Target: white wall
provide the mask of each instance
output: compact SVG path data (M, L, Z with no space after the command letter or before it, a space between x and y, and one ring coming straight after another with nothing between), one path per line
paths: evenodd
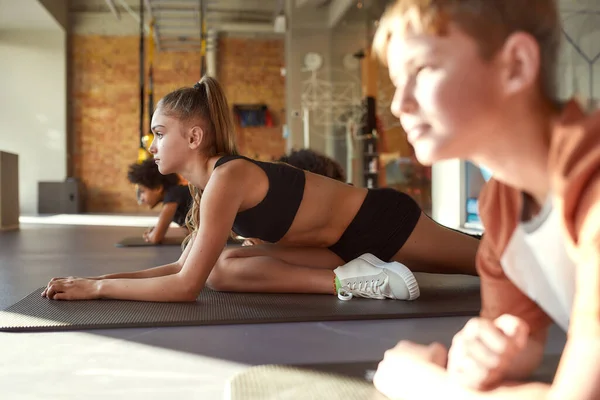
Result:
M353 96L346 91L354 90L359 104L362 99L361 74L360 68L349 70L344 67L343 60L345 55L355 53L370 44L366 34L365 10L357 10L355 2L344 0L336 0L327 7L314 7L307 5L302 8L295 8L292 2L286 3L286 13L288 17L288 30L286 34L286 86L287 122L289 130L288 149L302 147L304 126L301 115L302 107L301 99L303 84L311 78L311 73L303 70L303 58L307 52L317 52L323 56L323 66L317 71L316 78L320 83L318 92L323 99L330 95L336 99L336 107L327 109L330 104L323 100L323 109L311 113L310 128L310 148L324 153L335 158L345 166L346 162L345 128L331 125L334 121L332 114L337 115L345 109L352 111L350 106L341 106L342 101L350 103ZM331 23L332 15L336 16L337 25ZM315 3L302 1L297 4ZM328 87L332 83L333 88Z
M19 154L19 191L21 214L37 214L37 186L39 181L63 181L66 176L66 130L67 122L66 79L66 33L57 25L56 29L34 31L30 30L20 30L0 31L0 105L0 120L2 124L0 131L0 150Z
M292 2L286 2L286 12L288 20L288 28L285 35L286 45L285 63L286 69L286 100L287 124L289 131L289 135L287 143L288 149L295 148L302 148L304 143L304 127L302 117L302 103L301 99L303 82L311 76L304 70L304 58L307 52L318 52L323 58L322 70L327 70L330 66L330 53L331 49L330 30L328 26L328 14L312 8L294 8ZM326 153L327 149L326 135L314 129L310 134L310 149Z
M69 0L38 0L37 2L41 5L52 18L63 30L67 31L69 27ZM23 1L19 2L23 4Z

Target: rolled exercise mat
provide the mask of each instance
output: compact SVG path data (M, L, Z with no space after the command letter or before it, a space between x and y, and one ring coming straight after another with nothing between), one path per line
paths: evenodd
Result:
M233 377L226 386L224 400L274 400L278 399L295 400L316 399L331 400L386 400L387 398L378 392L371 383L364 379L347 376L315 370L310 370L291 366L277 365L260 365L249 369Z
M15 304L0 312L0 331L46 331L143 327L211 325L257 323L327 321L417 318L422 317L476 316L480 309L479 279L475 277L455 275L415 274L421 290L421 296L413 301L367 299L356 297L349 301L340 300L335 295L241 293L219 292L204 288L196 302L169 303L113 300L59 301L40 297L43 287L35 291Z
M234 376L228 383L225 390L227 400L266 400L275 399L298 400L310 399L315 400L381 400L386 398L375 390L371 382L379 361L373 362L358 362L323 364L289 365L265 365L252 367ZM545 355L541 365L528 381L551 383L558 367L560 355ZM398 383L402 385L400 376Z

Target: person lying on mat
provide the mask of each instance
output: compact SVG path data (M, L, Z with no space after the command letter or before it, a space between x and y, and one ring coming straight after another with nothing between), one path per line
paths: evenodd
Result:
M279 158L277 161L286 163L306 171L325 176L345 183L347 180L345 172L341 165L335 160L325 155L310 149L301 149L299 150L293 150L289 153Z
M476 262L481 281L482 308L480 317L470 320L453 340L448 352L440 343L427 346L403 341L386 353L374 376L374 385L391 399L557 399L598 400L600 391L600 111L587 116L576 100L558 101L556 76L561 35L560 15L554 0L434 0L398 0L380 21L373 48L386 63L396 91L391 108L403 126L420 162L428 164L459 157L487 167L494 173L480 195L480 213L485 229ZM553 384L524 382L541 363L549 327L553 321L569 334Z
M156 226L150 228L144 232L143 237L146 242L155 243L161 243L170 227L171 222L174 222L181 227L188 233L185 222L186 216L191 208L192 202L192 198L188 186L181 183L181 179L177 174L173 173L163 175L159 171L157 164L153 159L148 159L140 163L135 163L130 165L127 175L129 182L136 185L137 194L139 203L147 206L151 209L155 208L158 204L163 203Z
M479 240L439 225L425 215L410 196L389 188L367 190L299 169L284 163L259 162L237 154L232 116L223 89L213 77L204 77L192 87L178 89L161 99L152 118L154 140L149 149L162 174L178 173L192 184L194 201L189 220L193 228L189 243L179 262L111 279L93 280L71 278L51 280L42 294L52 299L78 299L103 298L160 301L194 301L204 286L223 291L333 294L345 299L357 296L379 299L414 299L419 293L412 271L475 275L475 256ZM224 248L232 228L237 235L261 239L269 244Z
M310 149L301 149L299 150L293 150L289 153L279 158L277 161L286 163L298 168L317 174L325 176L342 182L346 182L346 177L345 172L341 165L335 160L325 155ZM246 246L260 244L265 242L259 239L253 238L247 238L243 241L242 246Z

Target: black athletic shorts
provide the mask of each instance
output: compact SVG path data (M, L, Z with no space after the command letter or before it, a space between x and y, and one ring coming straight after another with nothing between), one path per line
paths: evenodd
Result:
M411 235L421 215L421 209L414 199L408 195L391 188L380 188L376 189L369 189L364 201L356 215L338 241L328 248L347 263L365 253L371 253L385 262L389 262Z

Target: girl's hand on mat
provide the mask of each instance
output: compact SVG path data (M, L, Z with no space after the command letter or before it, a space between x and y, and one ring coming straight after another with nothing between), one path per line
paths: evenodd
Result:
M508 315L503 315L493 321L488 319L478 318L471 319L461 331L457 333L453 340L452 345L449 351L448 372L464 385L470 388L480 390L489 388L505 380L507 373L516 357L526 348L529 332L529 328L526 322L514 316Z
M408 393L405 391L412 392L401 382L405 379L410 379L412 373L418 364L424 365L435 366L445 368L447 361L447 349L442 345L438 343L434 343L429 345L422 345L407 341L401 341L393 348L385 352L383 360L379 364L376 372L373 378L373 383L376 389L391 399L402 399L407 398Z
M47 293L48 289L52 283L60 280L71 279L77 279L77 277L71 276L67 277L58 277L52 278L47 286L44 290L41 295L43 297L47 297ZM89 278L92 279L94 278Z
M150 227L145 231L143 235L143 239L147 242L151 240L151 235L154 230L154 227Z
M50 282L42 294L43 296L53 300L87 300L99 298L99 280L95 279L78 278L71 277L67 278L56 278L50 281Z

